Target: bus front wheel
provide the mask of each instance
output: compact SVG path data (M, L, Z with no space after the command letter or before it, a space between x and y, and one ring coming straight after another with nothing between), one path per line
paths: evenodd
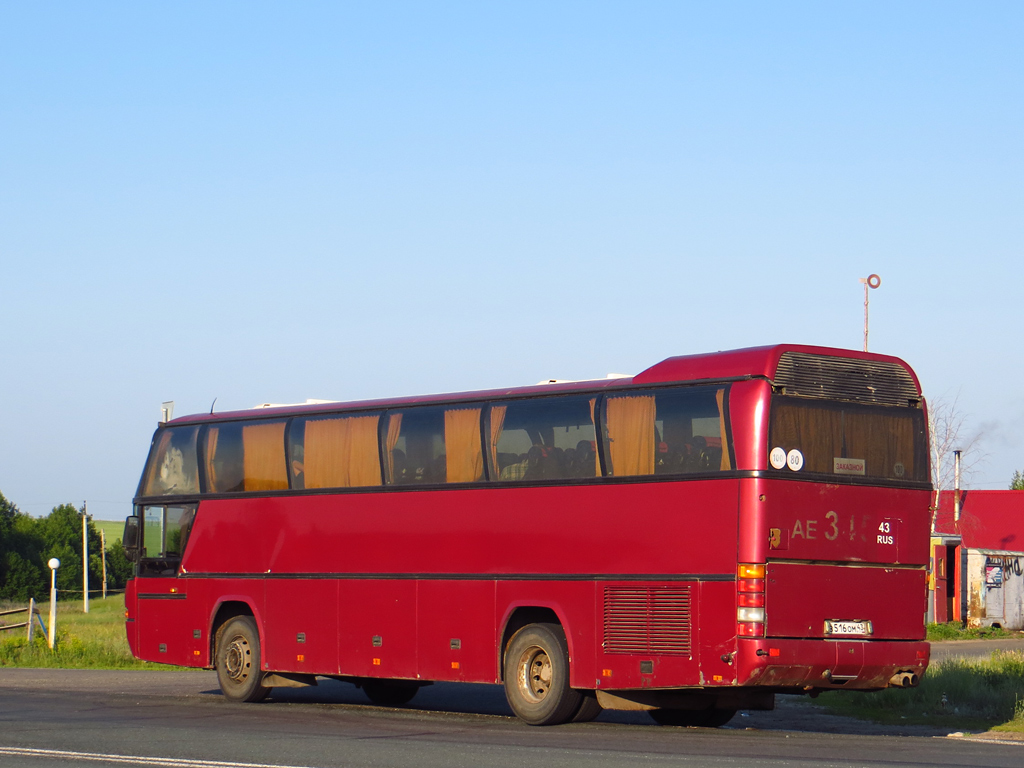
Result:
M565 635L559 624L531 624L519 630L509 642L504 658L504 683L507 699L514 712L519 718L532 725L551 725L567 722L580 711L582 694L569 686L569 661Z
M260 639L254 620L248 616L239 616L230 620L220 633L217 645L216 662L216 669L221 690L225 697L233 701L244 702L256 702L265 698L272 689L262 685L263 673L260 667Z

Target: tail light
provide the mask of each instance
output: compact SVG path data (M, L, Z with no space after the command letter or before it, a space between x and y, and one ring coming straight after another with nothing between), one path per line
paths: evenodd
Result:
M764 637L765 607L764 583L765 577L765 564L739 564L737 570L737 634L742 637Z

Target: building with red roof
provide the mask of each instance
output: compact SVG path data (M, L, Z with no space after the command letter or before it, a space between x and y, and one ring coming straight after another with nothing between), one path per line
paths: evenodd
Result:
M971 491L959 491L959 506L955 492L941 492L932 537L932 575L930 580L929 619L940 622L961 620L972 626L999 626L1005 629L1024 630L1024 491Z

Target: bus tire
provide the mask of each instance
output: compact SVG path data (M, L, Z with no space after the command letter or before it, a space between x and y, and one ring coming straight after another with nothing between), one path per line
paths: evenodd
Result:
M659 725L689 727L702 727L715 728L726 724L735 716L737 709L727 709L713 708L701 710L687 710L663 708L648 711L650 715Z
M265 698L272 689L262 685L263 673L260 666L261 660L259 635L254 619L249 616L237 616L229 621L220 632L217 644L216 667L219 685L224 696L232 701L243 702L258 702Z
M603 710L594 692L585 691L581 693L581 703L580 708L570 721L576 723L586 722L590 722L597 718Z
M504 685L507 699L514 713L529 725L551 725L565 723L580 711L582 694L569 686L569 662L566 639L562 628L556 624L544 623L527 625L514 634L507 647L504 660Z
M381 682L366 682L362 684L363 691L373 704L384 707L399 707L409 703L419 690L420 685L397 682L379 681Z

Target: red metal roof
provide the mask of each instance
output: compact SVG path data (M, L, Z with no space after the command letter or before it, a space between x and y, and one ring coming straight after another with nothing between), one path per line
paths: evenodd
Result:
M936 521L936 531L946 534L961 535L964 546L972 549L997 550L1024 552L1024 491L993 491L971 490L961 492L961 510L959 523L954 522L954 491L945 491L940 494L940 503Z
M540 395L676 382L710 381L759 377L773 379L783 352L795 352L894 363L903 367L910 373L920 393L917 377L905 362L895 357L839 348L786 344L775 345L667 358L632 377L565 382L512 388L348 402L336 402L311 405L299 405L184 416L171 423L183 423L212 420L260 417L270 418L302 413L356 409L378 409L436 402L486 400L528 395Z

